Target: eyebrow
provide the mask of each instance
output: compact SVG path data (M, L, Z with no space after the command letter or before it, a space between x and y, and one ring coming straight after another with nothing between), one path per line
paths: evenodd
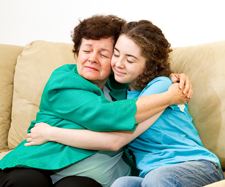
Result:
M105 48L101 48L101 51L105 51L110 52L109 50ZM84 44L90 47L92 47L92 44Z
M128 54L126 54L126 56L131 57L132 57L138 60L138 58L132 55ZM120 52L115 46L114 49L118 52Z
M105 51L110 52L109 50L105 48L101 48L101 51Z

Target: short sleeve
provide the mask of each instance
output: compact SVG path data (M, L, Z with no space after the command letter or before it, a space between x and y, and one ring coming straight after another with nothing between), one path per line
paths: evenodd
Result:
M143 96L149 95L162 93L167 91L170 86L172 85L172 81L169 78L165 77L159 77L157 78L156 78L149 83L146 88L142 91L140 95L139 95L140 97Z

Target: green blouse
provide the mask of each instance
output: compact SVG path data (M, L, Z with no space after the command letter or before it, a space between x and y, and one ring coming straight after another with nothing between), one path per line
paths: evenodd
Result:
M135 124L136 102L137 98L133 99L111 102L105 99L103 92L95 85L83 78L78 74L76 65L64 65L53 72L46 85L43 92L40 105L40 111L37 113L36 120L31 122L28 133L35 123L44 122L57 127L71 129L88 129L94 131L113 131L122 130L131 131L135 130L136 126ZM97 151L88 150L75 148L54 142L48 142L42 145L25 147L26 140L24 140L12 151L5 156L0 162L0 168L2 169L14 167L27 167L50 170L55 170L60 169L75 163L96 153ZM126 99L126 89L123 85L117 84L111 75L106 85L111 90L110 94L114 100Z

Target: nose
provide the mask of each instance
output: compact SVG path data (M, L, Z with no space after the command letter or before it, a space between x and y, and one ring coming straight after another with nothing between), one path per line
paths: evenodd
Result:
M124 68L124 63L122 58L119 58L116 62L115 64L117 68Z
M88 60L93 63L98 63L98 53L93 51L90 55L89 59Z

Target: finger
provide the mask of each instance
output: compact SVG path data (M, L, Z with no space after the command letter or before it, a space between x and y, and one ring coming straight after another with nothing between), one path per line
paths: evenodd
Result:
M180 81L179 80L179 76L176 74L171 74L170 77L173 83Z
M34 145L33 142L28 142L30 143L25 143L24 146L30 146Z
M183 79L180 79L179 88L182 90L184 88L185 84ZM183 90L184 95L185 94L185 90Z
M40 123L36 123L35 126L36 127L40 125Z
M193 89L191 89L188 94L187 97L187 98L191 99L191 98L193 94Z
M31 137L31 133L28 133L27 136L29 139Z
M189 77L182 73L181 75L180 73L180 88L183 89L181 88L185 89L183 91L183 93L188 93L191 85L189 78Z
M191 84L189 78L186 77L184 88L183 93L188 93L192 92L191 88Z
M30 146L30 143L24 143L24 146Z
M32 142L32 138L27 138L27 142Z
M189 98L190 99L193 91L192 88L191 84L190 87L187 93L187 98Z

